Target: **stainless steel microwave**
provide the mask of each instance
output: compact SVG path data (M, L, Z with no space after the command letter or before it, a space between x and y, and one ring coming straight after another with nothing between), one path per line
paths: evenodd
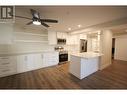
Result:
M64 39L58 38L57 40L57 44L64 45L66 44L66 39Z

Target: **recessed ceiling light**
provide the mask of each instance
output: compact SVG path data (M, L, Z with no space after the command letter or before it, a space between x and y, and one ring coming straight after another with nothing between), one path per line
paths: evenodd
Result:
M81 26L82 25L78 25L79 29Z
M71 30L71 28L68 28L68 30Z
M88 32L88 34L91 34L91 32Z
M100 33L102 32L98 31L98 35L102 34Z

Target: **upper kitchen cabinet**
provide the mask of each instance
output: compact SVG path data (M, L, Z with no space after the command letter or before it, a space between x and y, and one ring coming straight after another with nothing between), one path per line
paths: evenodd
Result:
M61 32L57 32L57 38L64 39L68 38L67 37L67 33Z
M83 33L84 34L79 34L80 39L87 39L87 35Z
M0 44L12 44L13 36L13 24L1 23L0 26Z
M48 31L48 43L51 45L57 45L57 41L58 37L60 39L66 39L67 41L67 33L59 32L52 31Z
M79 44L79 39L78 35L71 35L69 34L67 38L67 45L75 45Z
M100 34L96 33L92 33L87 35L88 36L88 40L87 49L88 51L99 52L100 50Z
M56 45L57 43L57 32L53 31L48 31L48 43L51 45Z

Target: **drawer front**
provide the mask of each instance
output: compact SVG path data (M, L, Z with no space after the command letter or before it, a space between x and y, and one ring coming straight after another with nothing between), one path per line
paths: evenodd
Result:
M9 57L1 57L0 59L0 63L8 63L10 61Z
M50 66L58 64L58 60L44 60L44 62L43 62L46 66Z
M16 72L16 68L4 67L6 68L0 68L0 76L6 76L11 74L15 74Z
M58 58L46 58L46 60L58 60Z
M43 56L48 57L58 57L58 53L47 53L43 54Z
M16 73L17 72L16 65L16 57L0 57L0 77L11 75Z
M54 60L50 61L49 62L50 65L54 65L58 64L58 61Z
M0 68L3 68L7 66L10 67L15 67L17 62L16 59L16 57L0 57Z
M1 62L0 64L0 68L3 68L7 66L7 67L11 67L12 64L9 62Z

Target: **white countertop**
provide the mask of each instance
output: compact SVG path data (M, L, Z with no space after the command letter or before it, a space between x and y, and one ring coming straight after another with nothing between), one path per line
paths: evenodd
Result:
M38 51L36 52L24 52L20 53L22 52L16 53L8 53L0 54L0 57L11 56L19 55L30 54L43 53L53 53L58 51Z
M102 56L104 54L98 53L90 52L87 52L83 53L73 53L69 54L71 55L83 58L92 58Z

